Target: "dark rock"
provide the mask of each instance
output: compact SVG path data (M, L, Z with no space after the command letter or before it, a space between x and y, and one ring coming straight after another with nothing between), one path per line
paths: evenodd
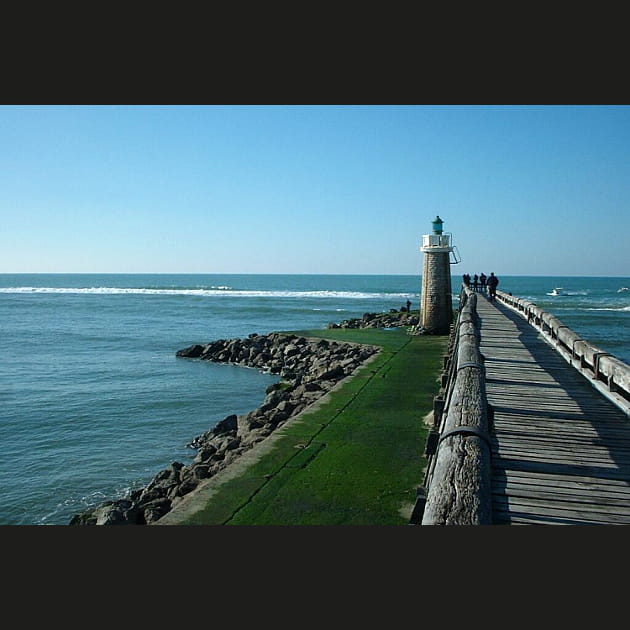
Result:
M193 467L193 474L194 478L199 479L203 479L209 477L209 471L210 467L205 464L200 464Z
M269 413L269 421L272 425L276 425L281 422L289 418L289 413L282 411L278 409L275 409Z
M227 442L226 446L226 450L233 450L237 448L240 444L241 440L237 437L232 439L231 439Z
M230 433L235 433L238 427L237 418L237 414L231 414L216 424L213 431L217 435Z
M176 356L181 357L191 358L195 358L201 356L202 352L203 352L204 348L201 344L196 344L184 349L176 352Z
M148 524L156 521L170 511L172 504L171 500L167 498L161 498L163 499L158 499L143 506L143 518L145 523Z
M84 513L76 514L70 519L69 525L96 525L97 519L92 512L86 512Z
M176 495L182 496L191 492L198 486L199 480L192 478L188 478L177 487Z
M198 463L204 462L208 460L217 452L217 448L211 444L207 444L201 446L198 453L195 457L193 461Z
M117 525L136 524L137 520L138 509L134 507L132 502L127 500L121 500L109 504L105 504L101 506L94 511L96 518L96 525Z
M342 378L345 376L345 371L341 365L337 365L322 372L319 376L320 379L324 381L327 380L334 380Z

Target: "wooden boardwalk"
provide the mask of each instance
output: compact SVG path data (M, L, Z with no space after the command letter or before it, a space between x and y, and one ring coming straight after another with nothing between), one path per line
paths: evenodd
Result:
M487 397L494 410L494 431L492 435L492 518L494 524L630 524L630 421L624 412L600 393L550 346L539 333L520 316L500 302L489 302L480 293L477 308L481 322L481 351L485 358Z

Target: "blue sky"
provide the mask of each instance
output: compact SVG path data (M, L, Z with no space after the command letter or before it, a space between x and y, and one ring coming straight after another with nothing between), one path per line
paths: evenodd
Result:
M239 106L138 106L6 106L0 106L0 273L39 272L186 273L302 273L419 274L422 268L421 239L439 214L463 261L452 267L453 274L496 271L497 275L630 276L630 106L299 105Z

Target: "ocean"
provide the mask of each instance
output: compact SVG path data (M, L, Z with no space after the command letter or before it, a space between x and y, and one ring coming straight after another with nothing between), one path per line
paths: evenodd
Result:
M186 444L229 414L248 412L261 404L267 386L279 377L247 368L176 358L175 351L197 343L284 330L325 329L328 323L399 308L409 299L414 310L419 306L421 277L410 275L278 275L0 274L0 445L3 455L0 470L0 525L67 525L74 514L143 486L173 461L188 463L196 453ZM500 276L499 289L534 302L593 344L630 364L630 290L630 278ZM462 277L453 273L453 286L456 292ZM549 295L555 286L563 289L560 296Z

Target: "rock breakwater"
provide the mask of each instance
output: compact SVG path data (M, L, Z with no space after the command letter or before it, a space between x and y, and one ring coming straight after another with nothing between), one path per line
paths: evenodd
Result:
M377 328L400 327L418 327L420 319L418 314L413 314L405 310L397 311L393 309L388 313L366 313L360 318L347 319L338 324L334 323L327 324L329 329L344 328Z
M177 357L241 365L280 375L280 380L267 388L265 398L260 407L244 415L230 414L205 433L194 438L188 445L198 452L190 464L175 462L157 474L147 486L133 491L123 499L107 501L93 509L76 515L70 521L69 525L144 525L153 523L172 510L183 497L194 491L201 482L227 467L242 454L267 437L289 419L297 415L334 387L338 382L352 374L365 361L379 351L378 347L302 337L292 334L273 333L265 335L252 334L245 338L219 340L205 344L195 344L176 353Z

